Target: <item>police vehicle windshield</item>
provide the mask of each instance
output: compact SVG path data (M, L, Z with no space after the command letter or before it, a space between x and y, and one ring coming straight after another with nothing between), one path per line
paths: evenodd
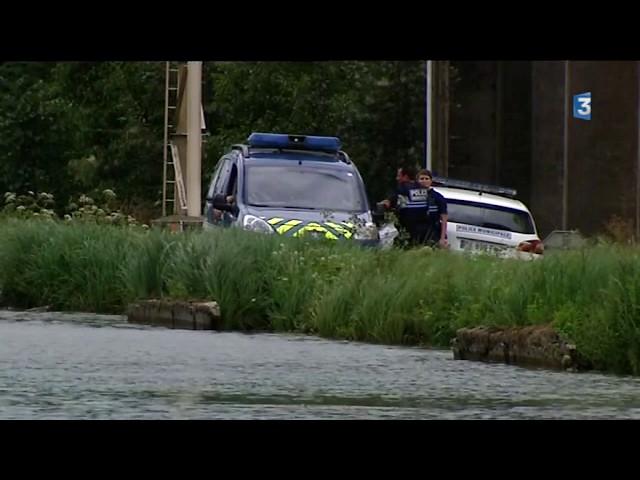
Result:
M321 210L330 210L350 212L362 212L366 210L366 201L355 174L349 171L326 168L317 165L311 166L299 165L293 166L261 165L247 165L245 187L248 204L257 207L290 208Z
M531 234L535 233L533 223L530 215L525 211L504 207L472 202L458 200L448 199L448 219L450 222L474 225L525 234Z

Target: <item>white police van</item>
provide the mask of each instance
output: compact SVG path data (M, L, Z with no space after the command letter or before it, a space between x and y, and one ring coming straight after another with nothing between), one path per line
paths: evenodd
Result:
M439 177L433 177L433 188L443 195L447 201L448 216L447 233L449 248L454 251L477 253L477 252L490 253L509 258L538 259L542 257L544 246L538 234L532 214L522 202L512 198L518 193L512 189Z

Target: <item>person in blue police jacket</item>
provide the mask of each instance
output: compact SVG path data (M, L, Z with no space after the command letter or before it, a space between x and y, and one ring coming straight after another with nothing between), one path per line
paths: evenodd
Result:
M397 186L394 192L381 202L385 207L394 209L397 213L400 224L408 233L410 237L410 243L412 246L425 244L431 232L427 201L428 189L421 186L415 179L415 168L405 166L398 169L396 178L397 182Z
M433 246L437 245L442 248L447 248L447 221L448 219L446 199L438 192L432 188L432 175L430 171L425 169L418 172L418 183L422 189L427 189L426 201L427 211L427 224L422 241L427 244Z

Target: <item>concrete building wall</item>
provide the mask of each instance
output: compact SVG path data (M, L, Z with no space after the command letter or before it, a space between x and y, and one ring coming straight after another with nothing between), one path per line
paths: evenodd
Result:
M451 62L459 72L460 80L452 86L450 124L449 176L464 179L513 187L533 212L542 236L562 227L563 192L564 112L565 104L564 61L505 62ZM627 61L570 61L570 96L588 91L592 92L592 117L590 121L574 119L570 110L568 153L568 227L590 235L603 232L611 218L618 216L632 226L636 226L638 159L638 90L640 82L638 63Z

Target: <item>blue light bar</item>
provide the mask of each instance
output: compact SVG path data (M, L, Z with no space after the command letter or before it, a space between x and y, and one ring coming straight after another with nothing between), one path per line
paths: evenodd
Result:
M247 141L250 147L255 148L267 148L288 149L318 151L336 153L341 149L341 142L339 138L335 137L327 137L283 134L257 133L252 133L249 137Z

